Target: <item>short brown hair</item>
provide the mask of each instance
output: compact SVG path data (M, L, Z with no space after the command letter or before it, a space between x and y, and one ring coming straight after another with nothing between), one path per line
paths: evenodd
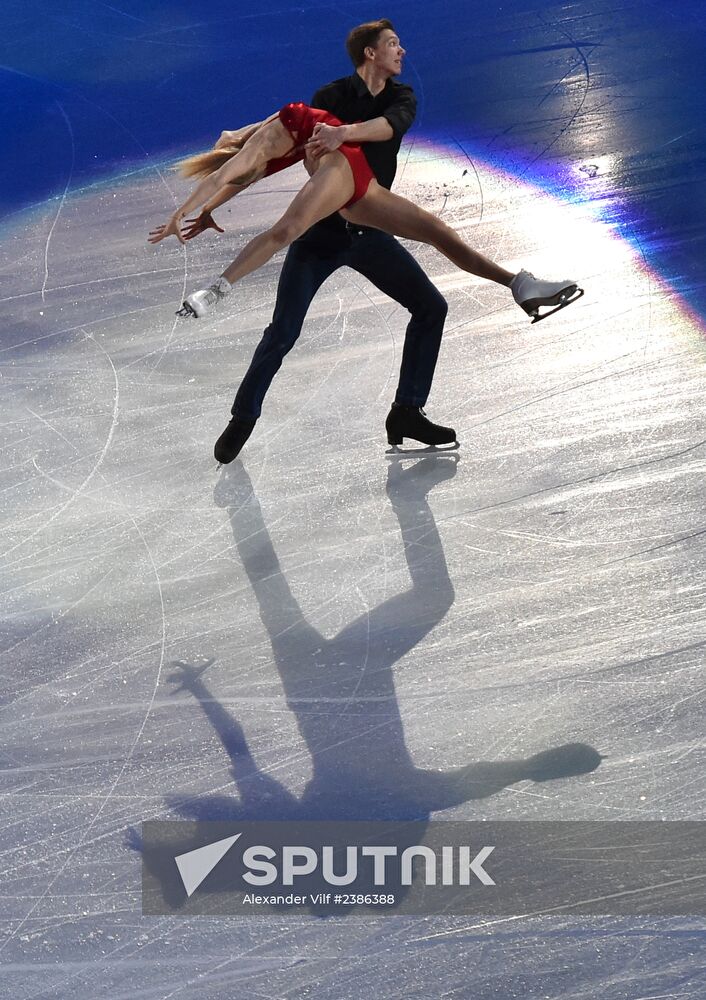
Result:
M385 30L395 31L393 24L387 19L380 19L375 21L368 22L353 28L346 39L346 49L355 67L361 66L365 61L365 49L370 46L374 48L377 44L380 34Z

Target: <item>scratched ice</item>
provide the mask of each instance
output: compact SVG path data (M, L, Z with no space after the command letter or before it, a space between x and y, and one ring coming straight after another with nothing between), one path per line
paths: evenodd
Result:
M545 323L532 327L503 290L460 274L428 247L412 248L450 303L449 319L428 414L458 429L459 452L413 458L388 456L381 428L395 388L406 315L354 272L339 271L317 297L302 339L278 376L242 461L219 473L210 454L255 343L270 316L279 261L247 279L214 318L197 324L173 317L184 294L218 273L234 248L277 216L303 177L294 171L266 181L233 208L228 235L189 246L148 247L144 236L179 189L170 175L150 170L110 187L70 192L9 220L0 262L6 322L0 356L3 392L2 847L3 995L15 997L372 997L702 997L695 958L700 921L582 920L537 915L515 919L189 920L140 917L139 823L152 818L703 819L702 719L704 622L702 327L655 271L586 204L564 205L513 176L431 143L410 142L396 189L443 217L504 265L582 279L586 298ZM527 780L525 762L535 753L569 743L585 743L606 757L592 774L537 784Z

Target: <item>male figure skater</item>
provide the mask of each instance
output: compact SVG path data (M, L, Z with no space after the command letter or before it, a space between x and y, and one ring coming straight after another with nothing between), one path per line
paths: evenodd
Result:
M233 460L247 441L260 415L263 399L286 353L293 347L299 335L311 301L324 281L341 266L352 267L412 314L406 331L398 388L386 424L389 440L407 437L429 445L454 442L455 430L431 423L423 412L434 374L447 308L445 300L407 250L394 238L376 229L352 228L336 213L314 226L290 246L282 268L272 322L265 331L233 402L231 421L214 446L215 458L224 464ZM395 177L400 143L416 115L416 101L412 88L392 80L401 73L405 52L390 21L384 19L358 26L351 31L345 44L356 71L316 91L310 105L328 111L348 124L342 127L320 126L310 145L313 157L338 148L344 141L364 143L365 155L379 183L389 189Z

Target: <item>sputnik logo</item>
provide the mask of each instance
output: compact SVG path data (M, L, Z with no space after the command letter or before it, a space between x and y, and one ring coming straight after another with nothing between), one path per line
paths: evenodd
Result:
M351 885L359 876L360 862L371 862L374 886L385 886L389 877L401 886L412 886L415 877L414 862L422 859L425 885L470 886L472 876L488 887L496 884L484 869L483 864L495 848L491 846L484 847L472 858L470 846L444 846L437 850L421 845L411 845L402 850L392 845L366 845L347 845L345 872L334 871L334 846L322 844L318 851L307 845L282 845L280 859L276 850L266 845L255 845L246 848L241 857L246 870L242 875L242 881L252 886L266 886L280 882L284 886L292 886L296 880L318 873L328 884L336 886ZM192 895L241 836L243 832L174 857L188 897ZM273 862L281 860L281 866Z
M205 879L214 869L233 845L243 834L242 833L235 835L180 855L176 856L175 860L188 897L192 895Z

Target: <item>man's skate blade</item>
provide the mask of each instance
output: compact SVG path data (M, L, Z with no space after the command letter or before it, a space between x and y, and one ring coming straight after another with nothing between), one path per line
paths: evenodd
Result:
M184 301L181 308L176 311L175 315L181 317L187 317L198 318L196 311L193 308L188 302Z
M584 289L576 287L574 287L573 291L547 311L543 313L539 312L540 305L535 305L533 309L528 308L524 311L533 316L532 323L533 324L545 319L575 302L584 295ZM554 303L542 303L545 305L551 305Z
M460 442L458 440L447 444L437 445L423 445L416 447L403 447L399 445L392 445L385 453L386 457L393 458L396 456L420 456L437 454L452 451L458 450L460 446Z

